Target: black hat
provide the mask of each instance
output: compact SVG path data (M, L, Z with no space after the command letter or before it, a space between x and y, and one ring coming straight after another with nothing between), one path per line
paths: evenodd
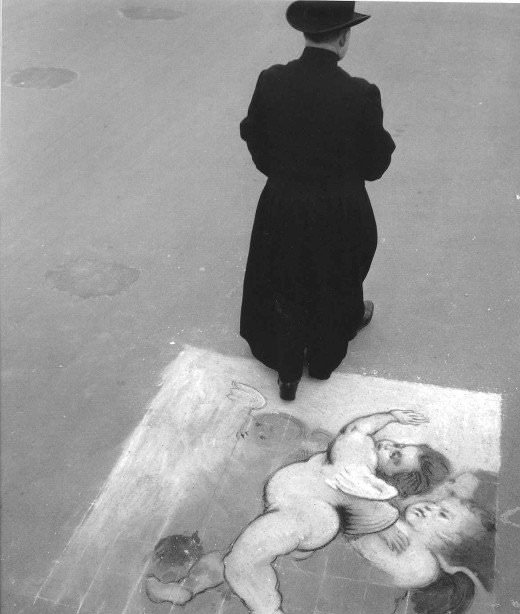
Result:
M331 32L346 27L350 27L358 24L364 21L371 16L354 12L355 2L352 1L300 0L291 3L286 12L286 17L290 25L297 30L308 33L320 33Z

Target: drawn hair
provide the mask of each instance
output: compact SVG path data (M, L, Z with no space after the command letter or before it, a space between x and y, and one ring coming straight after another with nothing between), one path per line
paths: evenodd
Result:
M480 521L481 529L477 534L463 536L462 540L456 544L448 543L442 548L440 552L450 565L468 568L476 575L486 590L491 591L493 586L494 574L495 540L496 527L494 514L478 505L472 500L460 500L467 508Z
M493 514L469 500L460 500L478 519L482 528L476 535L465 536L457 543L448 542L441 548L440 553L452 567L465 567L477 577L486 591L490 592L493 587L495 550L494 546L495 532L495 522ZM461 570L453 574L443 572L437 580L426 587L412 591L411 598L416 614L463 614L469 610L475 594L475 585L473 579Z
M305 32L304 34L305 38L313 42L318 44L323 43L327 43L335 41L339 36L340 34L349 30L348 26L331 31L318 33L311 33Z
M376 470L376 475L397 489L401 497L405 497L427 493L431 490L438 484L445 480L451 472L451 465L449 461L443 454L426 444L422 444L418 446L420 451L419 460L420 468L414 471L399 473L389 476L379 470Z
M473 581L463 572L458 572L452 575L442 572L441 576L433 583L423 588L411 592L411 601L414 607L415 614L463 614L468 611L474 598L475 592L475 586Z

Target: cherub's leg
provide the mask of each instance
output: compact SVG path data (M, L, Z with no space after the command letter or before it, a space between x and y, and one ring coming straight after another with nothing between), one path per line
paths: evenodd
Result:
M291 558L298 561L305 560L311 557L315 550L307 551L300 550L296 550L290 554Z
M337 533L339 525L337 514L330 506L323 504L313 505L303 501L300 506L267 513L253 521L238 538L229 554L225 559L225 576L232 589L246 604L253 614L281 614L281 596L277 589L278 580L272 564L278 556L291 553L299 548L316 549L331 541Z
M205 555L190 569L188 575L183 579L177 582L167 583L161 583L158 579L151 577L147 578L146 583L146 591L149 598L156 603L169 601L175 604L182 605L186 603L196 595L208 589L218 586L224 582L224 575L223 554L219 552L213 552Z

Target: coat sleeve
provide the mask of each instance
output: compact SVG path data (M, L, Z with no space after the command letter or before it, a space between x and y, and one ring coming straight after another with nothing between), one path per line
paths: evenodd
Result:
M360 137L360 167L364 180L373 181L380 178L390 165L392 153L395 149L395 144L391 136L383 127L383 114L380 91L375 85L371 84L367 89L363 103Z
M262 72L259 77L249 106L247 115L240 124L240 136L246 143L255 165L259 171L266 175L269 175L269 154L268 135L266 121L266 111L263 98L263 91L264 73Z

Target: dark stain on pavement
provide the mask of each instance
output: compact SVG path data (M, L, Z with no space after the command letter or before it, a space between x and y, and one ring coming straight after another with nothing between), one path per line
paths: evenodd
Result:
M278 445L285 441L290 441L299 439L304 437L306 430L305 425L300 421L289 414L281 413L261 413L251 418L251 419L240 432L240 436L250 442L260 446L269 446Z
M49 89L57 88L73 81L78 77L77 73L67 69L51 67L30 67L12 74L9 79L8 83L13 86L24 88Z
M105 295L112 296L118 294L137 281L140 273L138 269L132 268L121 264L102 261L90 258L80 257L60 266L56 269L47 271L45 277L57 290L66 291L85 299Z
M170 8L160 7L156 7L137 6L120 9L120 13L125 17L132 20L174 20L183 16L185 14Z
M187 572L202 556L204 553L197 531L191 535L175 534L162 538L156 545L154 549L152 564L152 568L153 574L164 582L173 582L183 577Z

